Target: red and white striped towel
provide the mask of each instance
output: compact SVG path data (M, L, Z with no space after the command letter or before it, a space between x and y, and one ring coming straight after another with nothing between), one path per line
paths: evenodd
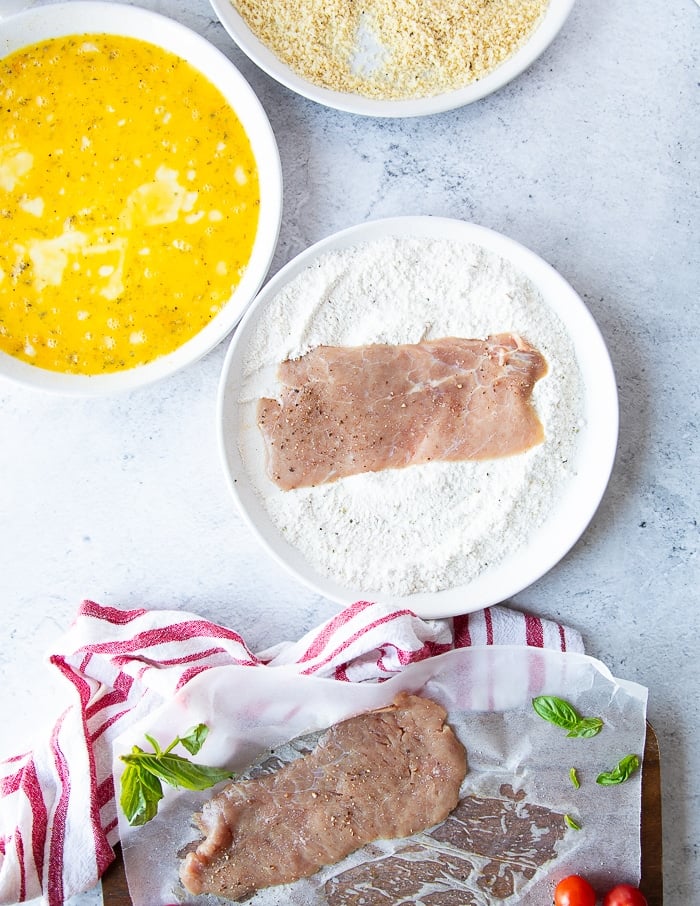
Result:
M212 667L233 664L334 678L340 681L382 681L412 663L457 647L515 644L583 652L581 635L560 625L498 606L450 620L423 621L406 609L359 601L294 643L284 643L254 655L238 633L192 614L171 611L119 610L84 601L72 628L64 635L50 661L72 684L76 701L59 716L40 747L0 762L0 904L11 904L41 896L52 906L59 906L74 894L90 889L111 862L119 831L112 775L112 742L133 723L157 707L196 675Z

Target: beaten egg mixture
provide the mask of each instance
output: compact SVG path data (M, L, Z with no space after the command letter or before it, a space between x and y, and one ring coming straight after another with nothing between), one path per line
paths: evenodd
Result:
M259 184L254 156L243 126L218 90L182 58L134 38L98 34L49 39L15 52L0 61L0 350L45 369L91 375L131 368L173 351L204 327L228 301L249 260L258 224Z

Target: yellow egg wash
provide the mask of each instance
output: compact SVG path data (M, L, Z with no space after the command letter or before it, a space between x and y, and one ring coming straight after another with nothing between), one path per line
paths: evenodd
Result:
M248 137L236 115L217 88L183 59L139 39L99 34L50 39L31 45L0 60L0 350L44 369L90 375L132 368L175 350L205 326L229 300L249 260L256 233L260 198L257 168Z

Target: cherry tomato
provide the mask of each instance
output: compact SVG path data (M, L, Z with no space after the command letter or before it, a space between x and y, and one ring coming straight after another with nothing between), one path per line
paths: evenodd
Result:
M648 906L647 900L638 888L628 884L619 884L609 891L604 897L603 902L603 906Z
M558 883L554 892L554 906L595 906L597 897L593 888L586 879L578 875L572 875L565 878Z

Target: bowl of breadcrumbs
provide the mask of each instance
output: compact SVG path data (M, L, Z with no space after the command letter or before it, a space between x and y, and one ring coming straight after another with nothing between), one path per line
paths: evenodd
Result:
M365 0L229 0L209 0L222 24L243 52L274 79L303 96L330 107L357 114L385 117L404 117L426 115L460 107L492 93L516 77L535 61L558 34L573 6L574 0Z

